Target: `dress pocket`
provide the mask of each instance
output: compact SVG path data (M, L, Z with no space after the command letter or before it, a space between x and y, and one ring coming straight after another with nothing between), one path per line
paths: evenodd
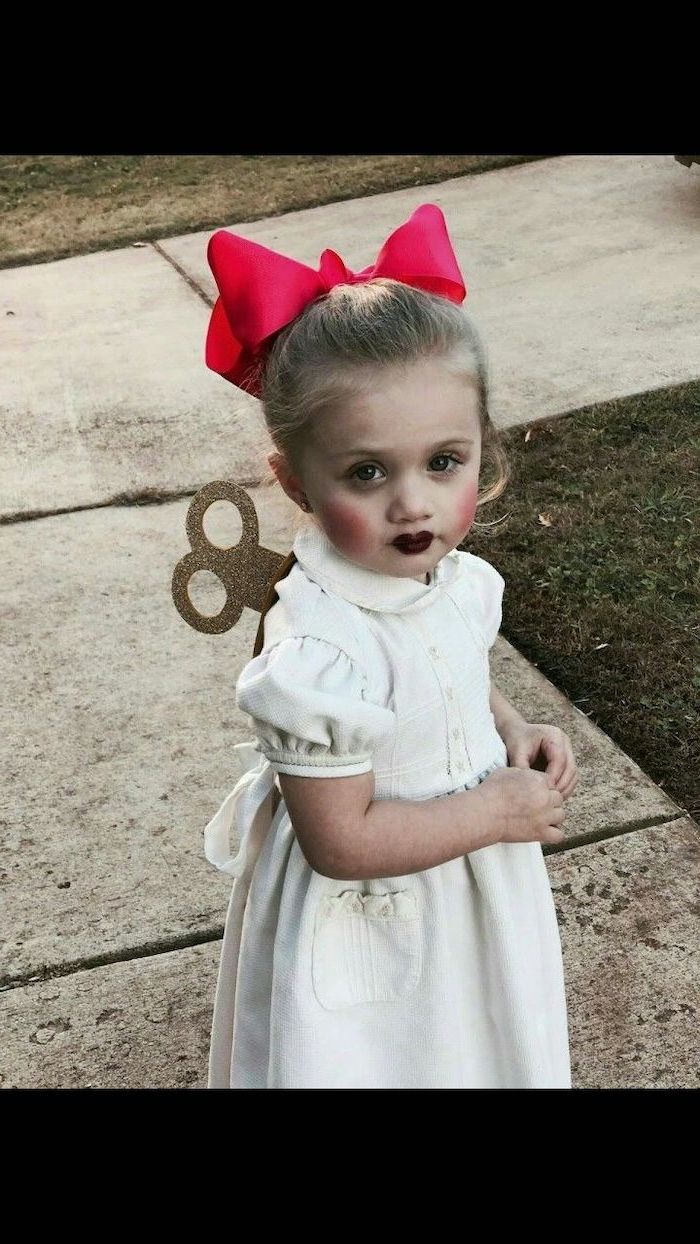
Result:
M312 952L312 978L315 995L325 1009L336 1010L368 1002L394 1002L409 996L417 987L421 968L421 944L417 894L410 890L372 894L348 890L336 896L326 895L320 901L316 915Z

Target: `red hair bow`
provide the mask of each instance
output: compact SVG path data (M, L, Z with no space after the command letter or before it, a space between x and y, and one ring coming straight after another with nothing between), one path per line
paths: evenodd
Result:
M206 341L206 365L226 379L256 395L259 391L256 364L264 357L276 335L316 299L337 285L365 282L378 277L391 278L461 304L467 292L448 234L443 213L436 205L428 204L417 207L408 220L387 238L374 264L355 274L333 250L324 250L317 270L228 231L219 229L209 240L207 255L220 295L213 309Z

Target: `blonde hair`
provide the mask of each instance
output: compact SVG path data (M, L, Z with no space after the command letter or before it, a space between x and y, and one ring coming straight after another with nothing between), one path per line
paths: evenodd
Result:
M371 385L379 369L431 357L443 359L452 372L472 379L477 389L481 439L482 467L494 475L478 493L477 508L502 495L512 474L498 432L491 420L488 407L488 376L484 349L475 325L461 307L443 298L393 280L381 278L353 285L343 283L309 305L275 340L260 372L261 395L266 426L275 447L294 467L306 427L316 418L331 413L334 406ZM268 487L278 482L272 470L260 482ZM475 522L474 527L487 529L497 524Z

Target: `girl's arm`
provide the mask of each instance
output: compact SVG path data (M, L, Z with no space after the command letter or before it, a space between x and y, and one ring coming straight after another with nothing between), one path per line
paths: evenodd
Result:
M491 680L490 687L490 708L494 717L497 731L501 736L510 724L524 724L524 720L515 708L501 693Z
M407 875L433 867L500 840L497 823L488 818L479 788L421 801L399 800L374 800L375 774L371 771L343 778L310 778L279 774L281 788L299 844L308 863L318 873L339 880L367 879Z

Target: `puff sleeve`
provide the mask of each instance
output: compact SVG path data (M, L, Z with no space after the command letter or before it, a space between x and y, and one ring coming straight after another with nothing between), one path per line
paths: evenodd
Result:
M487 649L491 648L500 629L502 618L502 600L505 587L505 580L492 564L477 556L472 555L472 580L478 603L478 614L481 632Z
M244 667L236 686L236 705L251 717L261 750L278 772L299 776L320 777L349 776L369 771L373 766L373 754L378 741L395 727L395 712L367 699L366 679L358 666L343 650L320 637L287 637L254 658Z

